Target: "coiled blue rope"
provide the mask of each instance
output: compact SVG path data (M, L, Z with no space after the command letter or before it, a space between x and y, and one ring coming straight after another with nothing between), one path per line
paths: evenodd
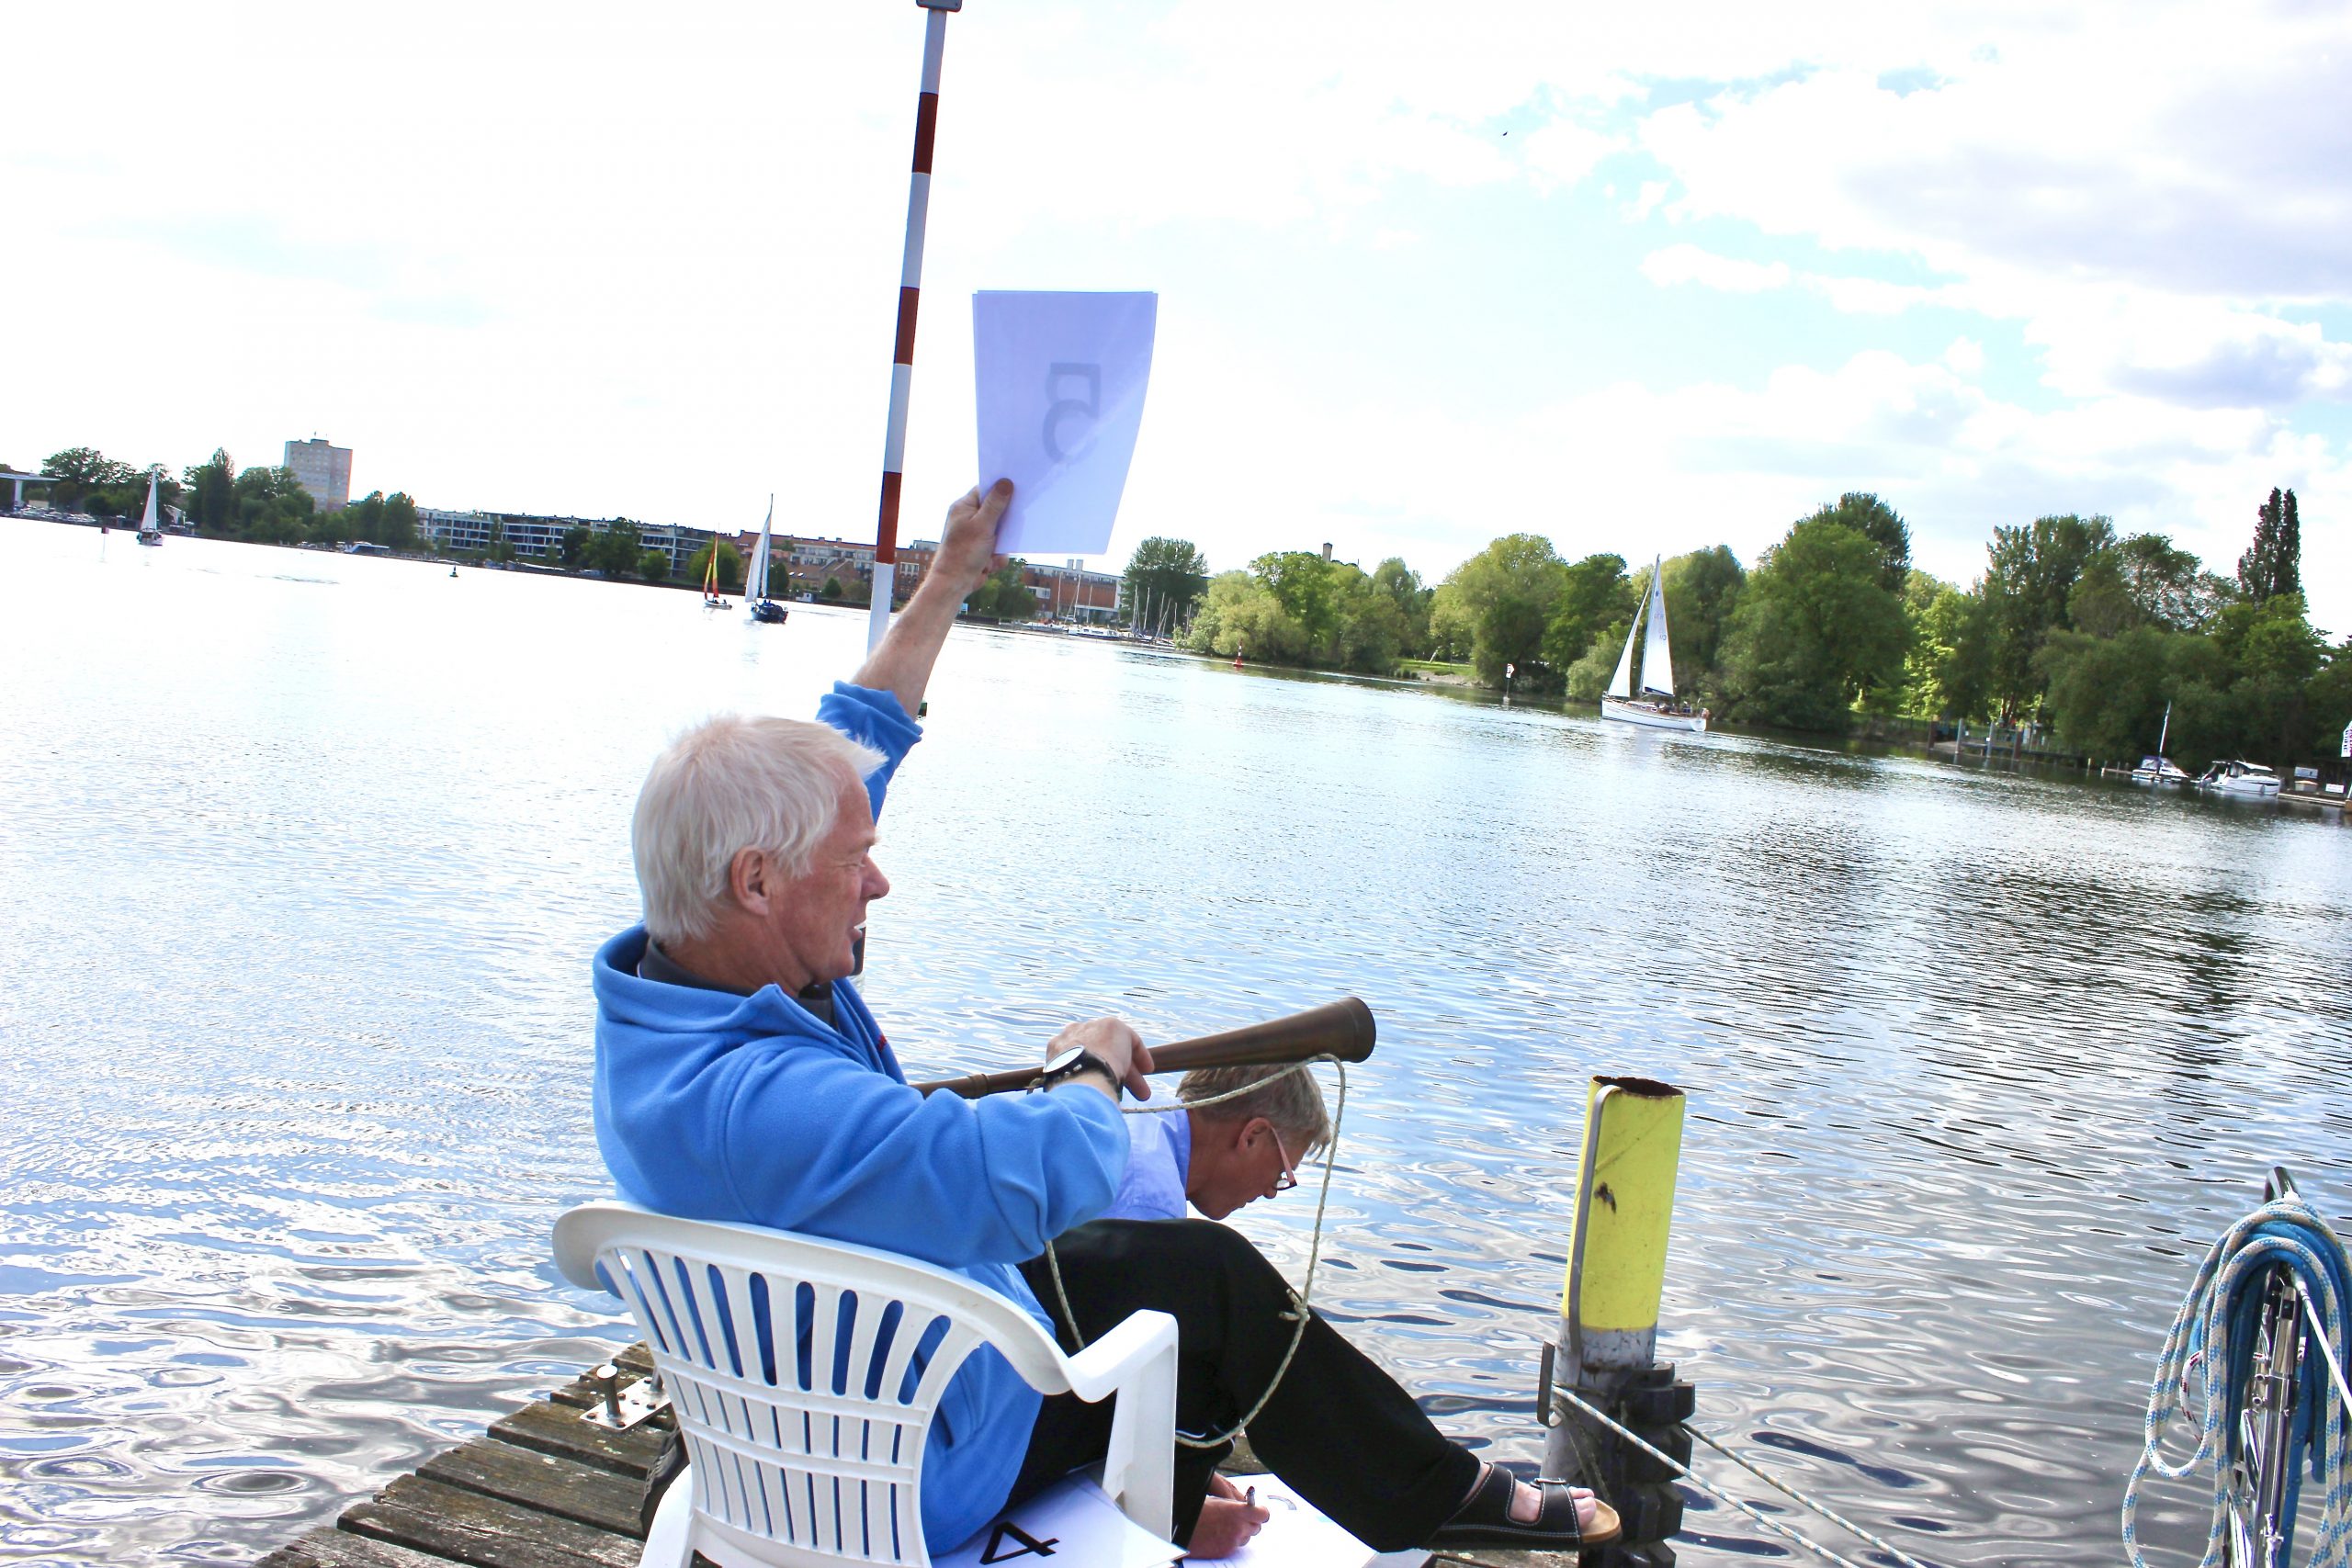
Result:
M2352 1460L2346 1402L2316 1339L2323 1337L2338 1368L2352 1367L2352 1259L2319 1214L2297 1196L2277 1198L2232 1227L2204 1258L2165 1341L2150 1394L2143 1453L2125 1489L2121 1516L2123 1541L2134 1568L2146 1568L2136 1531L2140 1488L2151 1472L2174 1480L2191 1479L2202 1464L2213 1465L2214 1507L2201 1568L2220 1568L2233 1505L2251 1516L2255 1503L2233 1480L2242 1447L2239 1421L2253 1373L2256 1322L2268 1273L2275 1265L2287 1267L2302 1285L2304 1345L2294 1416L2287 1435L2288 1482L2279 1525L2290 1540L2305 1469L2324 1491L2307 1568L2352 1568ZM2190 1395L2192 1376L2201 1390L2202 1409L2196 1450L2177 1468L2160 1458L2160 1440Z

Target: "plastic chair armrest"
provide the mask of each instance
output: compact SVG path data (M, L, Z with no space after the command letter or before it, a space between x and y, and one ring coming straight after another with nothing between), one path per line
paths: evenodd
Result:
M1075 1356L1068 1357L1066 1362L1071 1392L1089 1403L1097 1402L1117 1391L1136 1371L1148 1366L1157 1354L1174 1351L1178 1334L1176 1319L1163 1312L1144 1310L1136 1312Z

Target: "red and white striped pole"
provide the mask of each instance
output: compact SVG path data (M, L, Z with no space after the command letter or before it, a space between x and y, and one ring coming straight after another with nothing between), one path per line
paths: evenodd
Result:
M947 14L960 9L962 0L918 0L927 17L895 338L891 389L879 502L868 637L869 651L879 645L887 629L891 610L897 558L898 521L925 229L938 107L938 93Z

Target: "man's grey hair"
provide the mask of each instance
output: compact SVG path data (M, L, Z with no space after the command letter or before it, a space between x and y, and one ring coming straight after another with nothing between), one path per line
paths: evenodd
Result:
M1330 1123L1323 1094L1311 1068L1295 1068L1281 1066L1250 1066L1195 1069L1181 1079L1178 1099L1189 1103L1257 1085L1254 1090L1198 1110L1202 1117L1223 1122L1262 1117L1272 1125L1293 1160L1302 1161L1329 1140Z
M885 756L823 724L788 718L731 715L715 716L680 735L653 763L639 794L632 820L632 849L649 934L659 943L707 937L729 894L731 863L741 850L760 850L775 857L791 878L807 874L814 849L836 825L842 785L864 780L885 762Z

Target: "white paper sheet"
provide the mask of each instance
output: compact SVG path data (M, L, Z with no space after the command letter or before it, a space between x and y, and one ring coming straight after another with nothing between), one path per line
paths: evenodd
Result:
M1015 486L1014 499L999 530L997 549L1005 555L1100 555L1106 550L1140 425L1154 341L1157 296L1153 294L982 291L973 297L979 485L1009 477Z
M1266 1508L1271 1517L1256 1537L1238 1552L1216 1562L1217 1568L1396 1568L1428 1562L1428 1552L1378 1553L1318 1511L1271 1474L1232 1478L1254 1491L1257 1503Z
M1179 1549L1154 1537L1129 1520L1091 1480L1081 1473L1068 1478L1002 1514L960 1547L933 1560L935 1568L972 1568L1006 1563L1014 1568L1047 1568L1062 1562L1076 1568L1164 1568L1179 1556Z

